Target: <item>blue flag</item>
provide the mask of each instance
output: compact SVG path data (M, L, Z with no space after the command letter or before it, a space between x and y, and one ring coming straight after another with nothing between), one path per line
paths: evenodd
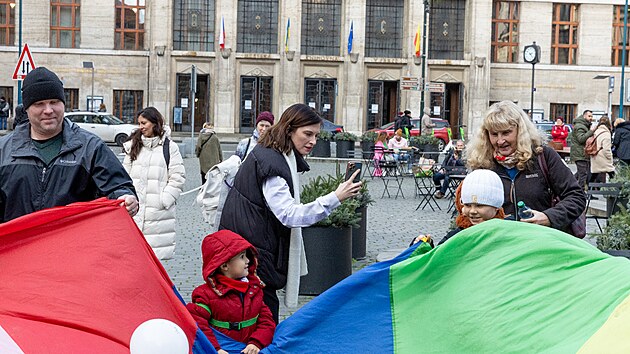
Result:
M349 55L352 51L353 39L353 20L351 23L351 26L348 38L348 53Z

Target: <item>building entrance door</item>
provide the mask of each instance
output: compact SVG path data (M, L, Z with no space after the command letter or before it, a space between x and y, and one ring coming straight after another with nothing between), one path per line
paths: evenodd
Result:
M190 84L191 74L177 74L177 98L175 107L181 107L181 123L173 123L173 131L191 132L191 108L194 103L195 106L194 131L199 132L202 128L204 123L208 121L209 83L209 75L198 74L195 97L195 102L190 102L191 95L190 90L191 82Z
M445 83L445 88L443 92L431 92L430 105L432 117L448 120L451 127L452 134L452 138L456 139L460 138L460 127L463 127L462 107L463 101L463 84L459 83Z
M368 80L368 92L366 130L377 128L396 119L397 113L399 110L399 104L398 100L399 96L399 81Z
M335 124L335 108L337 83L337 79L305 79L305 100L306 104L313 108L324 118Z
M239 133L252 133L255 128L255 120L259 113L266 111L272 112L273 81L273 77L257 77L241 76L240 99L240 116Z

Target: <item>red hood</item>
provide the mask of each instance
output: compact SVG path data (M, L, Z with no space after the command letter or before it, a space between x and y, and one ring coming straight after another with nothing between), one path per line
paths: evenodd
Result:
M250 261L249 266L249 273L254 274L257 264L257 253L255 248L246 240L234 232L227 230L221 230L205 237L201 246L203 263L202 274L205 281L221 264L225 263L242 251L247 249L247 256Z

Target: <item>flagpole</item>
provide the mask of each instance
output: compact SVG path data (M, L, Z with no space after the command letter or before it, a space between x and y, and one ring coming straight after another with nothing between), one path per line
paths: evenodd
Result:
M424 115L425 99L425 88L426 84L425 79L426 72L427 46L428 17L429 9L429 0L424 0L424 10L423 25L424 29L422 35L422 82L421 93L420 116Z

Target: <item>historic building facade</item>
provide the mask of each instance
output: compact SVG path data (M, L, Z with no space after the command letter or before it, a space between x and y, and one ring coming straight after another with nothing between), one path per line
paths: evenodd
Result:
M151 105L161 109L174 131L191 131L191 108L194 104L194 127L197 132L205 120L214 123L217 131L227 133L249 133L259 111L270 110L278 117L287 106L300 101L317 109L325 118L345 126L346 130L360 132L390 122L399 110L410 109L413 116L421 116L421 94L434 116L448 119L453 127L463 125L469 133L478 123L491 102L511 99L528 111L531 105L532 65L524 61L523 48L535 41L541 47L540 62L535 67L534 119L562 117L570 121L585 108L603 112L608 109L608 80L594 80L595 76L616 78L612 99L613 113L618 111L621 68L623 5L620 1L560 2L536 1L430 0L427 8L421 0L153 0L82 0L22 0L22 43L28 43L36 66L46 66L60 75L66 89L67 109L83 110L103 102L109 111L129 121L141 107ZM17 82L11 79L18 57L19 27L19 0L0 0L0 93L17 102ZM415 50L427 52L425 79L430 91L414 90L411 82L423 76L422 61ZM427 11L427 44L415 46L414 39L424 33L425 8ZM197 72L195 98L190 94L192 66Z

